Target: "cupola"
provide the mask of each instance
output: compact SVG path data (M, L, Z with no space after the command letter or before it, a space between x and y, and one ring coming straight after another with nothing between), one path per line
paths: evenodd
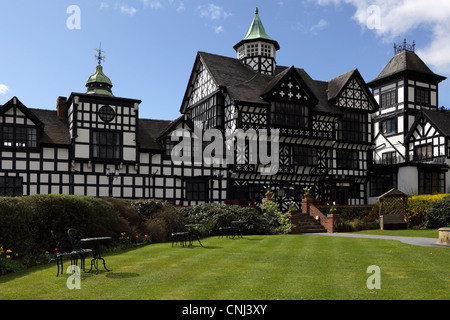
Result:
M114 96L111 89L113 85L111 81L103 72L103 68L101 64L102 59L104 62L104 56L103 58L101 50L98 50L98 56L96 57L98 60L98 64L96 67L96 72L90 76L86 83L87 90L85 94L92 94L101 95Z
M244 39L237 43L234 47L237 53L237 57L241 62L259 73L273 75L275 71L276 63L276 51L280 49L278 42L269 37L265 30L263 25L259 16L258 8L256 8L254 17L250 27Z

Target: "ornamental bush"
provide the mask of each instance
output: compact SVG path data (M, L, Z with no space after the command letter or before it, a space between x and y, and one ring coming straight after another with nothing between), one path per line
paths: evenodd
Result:
M204 204L188 207L177 208L177 210L185 219L189 223L203 224L203 228L200 230L204 236L211 235L217 235L221 226L230 226L232 221L242 220L246 222L242 227L242 232L248 234L267 234L286 233L290 231L291 227L289 218L289 214L282 214L275 203L263 200L261 207L243 207L234 205L211 203Z
M424 226L425 220L426 215L428 210L432 204L436 201L441 199L448 194L435 194L433 195L417 195L409 197L406 210L406 214L408 218L410 227L414 227L419 228Z
M446 196L441 199L433 202L426 213L425 220L425 227L431 229L435 229L443 227L450 227L450 196Z
M15 198L7 197L0 197L0 245L19 254L19 257L15 264L19 262L26 266L36 265L49 258L49 253L54 254L55 244L51 234L52 229L61 238L65 250L70 250L71 246L68 240L67 233L68 228L77 228L85 237L102 236L110 236L114 239L109 245L116 245L121 232L131 232L131 227L126 218L122 217L119 210L109 200L93 197L66 195L33 195Z

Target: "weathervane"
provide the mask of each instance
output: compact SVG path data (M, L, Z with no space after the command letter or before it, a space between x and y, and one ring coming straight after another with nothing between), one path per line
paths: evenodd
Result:
M94 55L95 59L98 60L98 63L100 66L101 62L101 61L105 61L105 57L106 56L102 55L102 51L103 53L105 52L101 50L101 42L98 50L97 48L93 49L98 52L98 55Z

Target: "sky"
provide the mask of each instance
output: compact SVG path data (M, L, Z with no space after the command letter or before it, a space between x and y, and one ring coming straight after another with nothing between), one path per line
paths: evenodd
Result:
M243 39L252 21L256 6L267 34L282 46L277 53L277 65L301 67L314 79L325 81L357 68L367 83L373 80L382 70L394 55L393 43L416 42L416 52L435 73L450 77L450 0L215 0L40 0L0 0L0 105L17 96L27 107L55 110L58 96L68 97L73 92L85 93L86 80L96 71L95 48L101 47L106 58L102 64L104 73L112 80L114 96L142 100L139 111L140 118L172 120L177 118L197 52L202 51L236 58L233 46ZM439 105L450 109L450 78L439 85Z

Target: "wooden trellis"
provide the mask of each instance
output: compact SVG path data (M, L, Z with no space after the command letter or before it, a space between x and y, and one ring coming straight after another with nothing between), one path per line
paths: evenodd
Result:
M379 204L380 226L381 229L395 229L407 227L406 207L408 196L402 192L394 188L379 197L378 196Z

